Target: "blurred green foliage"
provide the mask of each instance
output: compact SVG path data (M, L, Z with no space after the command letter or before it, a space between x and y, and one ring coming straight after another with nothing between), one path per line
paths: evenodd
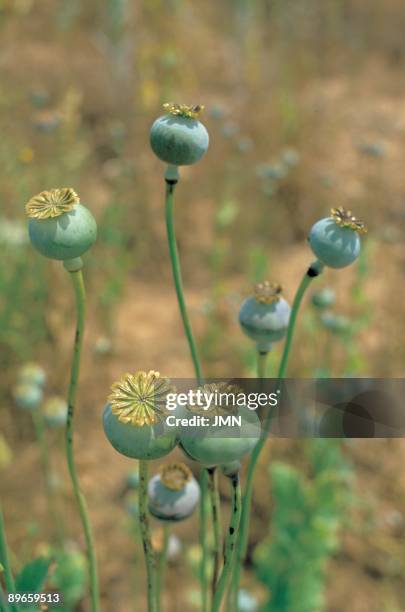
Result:
M339 545L339 531L344 523L345 516L352 499L350 485L352 477L352 470L341 449L341 442L337 440L327 440L317 439L307 443L308 476L303 471L281 462L275 462L270 466L271 487L274 506L269 538L257 546L254 557L257 576L269 591L269 599L263 609L275 612L318 612L323 609L327 564L332 554L337 552Z

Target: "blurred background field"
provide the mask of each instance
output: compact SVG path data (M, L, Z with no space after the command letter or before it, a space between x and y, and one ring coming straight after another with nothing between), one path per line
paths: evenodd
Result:
M102 433L101 412L111 383L126 371L155 369L172 378L193 375L171 281L163 212L163 165L152 155L148 140L149 127L165 101L206 105L202 119L212 137L208 154L198 166L183 169L176 195L176 223L187 298L207 376L254 376L255 351L237 327L237 311L254 282L267 278L283 284L286 298L292 300L298 282L311 257L305 238L311 224L335 206L344 205L365 221L369 229L360 263L344 271L326 271L317 286L333 288L337 294L333 314L344 318L342 326L322 321L308 299L301 315L288 374L299 377L331 374L338 376L402 377L405 354L403 309L405 198L403 168L405 133L404 79L405 53L405 7L400 0L229 0L192 3L179 0L80 2L76 0L0 0L0 217L0 469L0 490L16 568L35 551L45 551L49 530L40 460L30 416L15 409L12 392L18 368L27 361L39 362L48 372L46 394L65 394L74 324L71 289L62 265L42 259L27 242L24 202L42 189L72 185L97 218L99 242L84 258L89 308L77 425L76 446L81 479L95 528L104 610L124 612L144 608L143 558L123 496L126 474L135 466L111 450ZM267 609L279 612L346 611L398 612L405 609L405 507L404 444L400 440L326 441L307 442L278 440L269 445L258 473L248 561L242 585ZM166 601L167 610L195 610L196 517L175 530L182 540L182 553L168 568ZM64 465L61 432L48 433L58 501L65 518L65 534L71 546L83 547ZM78 587L70 609L87 610L89 605ZM330 491L319 474L324 468L335 484ZM271 368L277 367L278 347L271 357Z

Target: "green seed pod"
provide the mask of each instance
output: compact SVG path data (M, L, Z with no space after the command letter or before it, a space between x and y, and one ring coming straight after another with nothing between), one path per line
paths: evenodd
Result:
M334 305L336 299L336 295L333 289L329 288L322 288L322 289L312 294L311 299L312 304L315 308L322 309L327 308Z
M26 363L19 369L17 378L19 383L24 383L36 385L43 387L45 383L46 379L46 373L44 369L39 365L35 363Z
M326 311L321 314L320 319L323 326L331 332L337 335L346 333L350 330L351 324L350 319L342 315L335 314L332 312Z
M68 407L67 403L65 399L59 396L52 396L46 400L43 406L43 414L45 423L51 428L61 428L65 426L67 421L68 411Z
M189 420L190 425L182 426L180 436L181 446L190 457L207 467L211 467L239 461L254 448L260 436L261 428L259 419L256 412L247 408L225 400L225 393L229 397L235 396L241 391L238 387L224 383L204 385L201 389L203 393L212 393L212 401L209 409L191 407L185 410L183 416ZM197 418L205 420L194 425Z
M31 411L38 409L41 403L43 398L43 394L42 390L39 386L35 384L25 383L19 383L13 391L13 396L17 407L24 410Z
M209 141L209 136L207 131L203 124L197 120L198 115L203 107L188 107L184 105L176 105L171 103L163 106L169 113L157 119L152 126L150 134L150 143L153 151L162 161L175 166L190 165L195 163L201 159L208 149Z
M126 456L137 459L157 459L169 453L176 446L178 433L177 428L167 426L164 421L167 392L172 392L172 388L167 379L161 378L158 372L151 371L147 373L140 371L133 375L129 374L124 375L118 382L112 385L112 392L109 397L109 402L105 407L103 417L103 423L105 434L112 445L117 451Z
M356 260L360 253L360 249L361 245L359 235L361 233L365 233L366 229L363 223L355 218L350 211L346 211L341 207L331 210L331 217L325 218L319 221L311 228L308 240L311 248L319 261L332 268L342 268L348 266Z
M256 285L254 295L246 299L241 306L239 313L239 322L244 333L257 343L257 347L259 351L269 351L273 342L281 340L285 335L288 326L291 309L287 301L281 297L282 286L276 284L272 284L267 281Z
M70 188L56 189L43 192L31 199L26 206L26 211L29 218L29 236L34 247L44 256L58 260L68 260L78 258L89 249L96 240L97 232L97 227L95 219L89 210L79 203L79 199L76 193Z
M148 505L150 513L160 520L174 522L183 520L191 516L198 504L200 496L200 489L198 484L188 467L182 463L174 463L162 467L159 474L155 475L149 482L148 487Z

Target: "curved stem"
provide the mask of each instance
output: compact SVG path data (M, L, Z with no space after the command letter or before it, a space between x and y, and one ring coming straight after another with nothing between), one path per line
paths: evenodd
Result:
M174 228L173 213L173 195L177 180L170 180L166 179L166 199L165 208L167 233L173 277L180 312L191 355L198 384L202 384L202 376L201 367L196 345L194 338L185 303L181 273L180 263L178 253Z
M233 560L240 522L241 514L241 492L239 474L235 474L230 477L232 488L232 500L231 513L228 533L225 539L224 564L219 579L213 601L212 612L219 612L221 604L233 566Z
M4 521L1 505L0 506L0 563L2 566L4 573L5 583L8 593L14 593L16 592L14 580L9 560L7 543L6 539ZM9 607L13 612L18 612L18 608L16 604L10 602Z
M68 411L66 429L65 434L67 463L75 497L78 507L86 543L89 571L91 598L91 606L92 612L99 612L99 591L96 558L93 537L84 496L81 492L74 459L74 446L73 441L74 429L73 424L81 357L85 318L85 292L82 273L80 269L70 273L75 293L77 318L69 387L67 400L68 404Z
M159 556L158 562L156 584L156 606L157 612L161 612L161 596L162 588L164 580L166 565L170 532L170 526L168 523L164 523L163 528L163 543L161 552Z
M218 476L218 467L208 468L209 488L211 503L214 532L214 563L212 579L212 592L214 595L216 588L221 565L222 549L222 534L221 513L219 489Z
M41 461L45 486L45 491L48 507L49 518L51 520L55 542L60 545L63 541L63 532L61 518L58 513L56 508L54 491L52 485L52 476L49 458L49 451L45 433L45 428L43 414L38 410L32 411L32 416L37 442L40 452Z
M254 472L261 452L267 440L271 422L272 410L269 410L263 424L262 434L258 442L252 452L248 466L246 477L246 485L244 494L242 507L241 530L237 553L237 560L234 570L232 584L232 605L236 604L239 587L241 567L245 558L248 540L248 533L253 491L253 484ZM292 307L282 356L279 367L276 388L277 389L280 382L285 376L287 366L289 357L298 313L301 303L306 291L314 278L318 276L323 270L323 265L317 259L309 268L302 279L295 296Z
M154 554L151 541L147 496L148 472L148 462L142 459L139 463L139 475L140 479L139 486L139 523L143 546L146 564L147 580L147 590L148 612L156 612L156 599L155 594L156 590L155 563Z
M201 612L207 612L208 608L208 573L207 569L208 563L208 540L207 527L208 523L207 510L208 486L208 472L205 468L201 468L200 477L200 489L201 493L200 498L200 522L199 537L201 548L201 557L199 577L200 577L201 593Z
M176 167L169 166L167 170L165 178L166 186L165 209L165 214L167 234L173 279L184 330L187 339L197 381L200 386L203 382L202 370L194 337L185 302L184 295L180 263L175 235L173 214L174 200L173 196L175 187L178 181L178 171ZM208 475L204 467L201 472L200 531L200 542L202 554L200 574L202 597L202 610L203 612L207 609L208 601L207 582L208 578L208 561L207 538L208 526L207 515Z

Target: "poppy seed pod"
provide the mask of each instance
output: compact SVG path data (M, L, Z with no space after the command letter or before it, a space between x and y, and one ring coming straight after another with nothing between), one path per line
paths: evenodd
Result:
M325 265L335 269L346 267L355 261L359 255L361 244L359 234L367 232L364 224L355 218L350 211L346 211L341 207L331 210L331 217L322 219L313 225L310 231L308 238L309 244L316 257Z
M245 455L252 451L260 436L261 426L256 411L250 410L245 406L238 406L232 399L228 401L224 399L227 394L230 399L232 394L237 395L241 390L234 386L226 383L204 385L201 389L203 394L208 393L212 394L212 401L209 410L192 408L185 409L185 417L190 421L190 425L182 426L180 437L181 444L186 453L194 460L207 467L211 467L240 461ZM194 424L197 416L204 420L204 424Z
M25 410L32 411L37 409L41 403L43 398L43 394L42 390L39 386L35 384L25 383L21 383L17 385L13 391L13 396L16 404L18 408Z
M162 161L175 166L190 165L195 163L201 159L208 149L209 141L209 136L205 127L197 118L203 107L196 106L191 107L169 103L164 105L164 109L169 113L157 119L153 124L150 133L150 143L153 151Z
M26 205L26 212L29 218L29 236L34 247L44 256L58 260L68 260L80 257L84 253L92 246L96 239L97 233L97 227L95 219L89 210L79 203L79 198L73 189L65 188L45 191L32 198Z
M18 374L18 382L23 383L37 385L41 387L45 384L46 378L46 373L44 369L39 365L35 363L26 363L19 369Z
M51 428L58 428L63 427L66 425L68 413L68 406L66 400L63 398L58 396L54 396L47 399L43 407L43 414L45 423Z
M291 309L287 301L281 296L282 288L280 285L270 283L266 281L255 286L255 293L244 301L239 312L239 322L244 333L257 343L257 347L259 351L269 351L273 342L281 340L284 336L288 326Z
M140 371L133 375L129 374L124 375L121 380L112 385L112 392L108 399L109 403L105 407L103 415L103 424L105 433L112 446L119 452L128 457L143 460L157 459L169 453L177 444L177 429L166 425L164 421L166 396L172 389L167 379L161 378L158 372L151 371L147 373Z
M191 516L198 504L200 496L200 489L198 484L188 467L182 463L174 463L162 467L159 474L155 475L149 482L148 487L148 504L150 513L157 518L161 520L174 522L183 520Z
M319 309L327 308L335 304L336 299L336 295L333 289L325 287L318 291L313 293L311 299L312 305Z

